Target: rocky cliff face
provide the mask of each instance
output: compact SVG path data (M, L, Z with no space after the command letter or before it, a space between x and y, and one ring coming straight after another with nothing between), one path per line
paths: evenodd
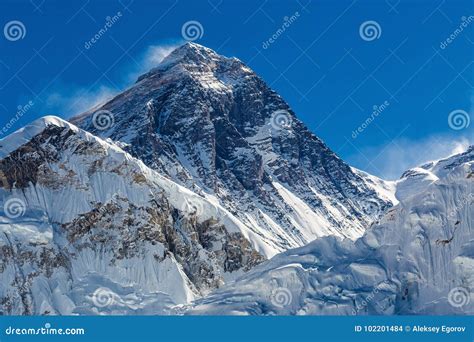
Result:
M126 150L149 166L191 190L202 195L214 198L266 241L271 255L289 248L303 245L320 236L329 235L358 238L370 223L393 204L389 184L379 180L374 183L364 174L352 169L331 151L297 119L287 103L251 70L237 59L224 57L207 48L189 42L173 52L157 67L139 78L136 84L104 105L72 120L78 126L99 136L121 142Z

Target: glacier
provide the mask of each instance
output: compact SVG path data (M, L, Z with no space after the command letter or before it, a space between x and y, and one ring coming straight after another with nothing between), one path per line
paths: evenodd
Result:
M242 277L189 306L186 312L190 314L246 315L427 315L474 315L474 238L473 229L474 207L474 145L465 152L406 171L397 183L399 204L392 208L368 229L360 239L354 241L333 236L320 238L301 248L287 251L256 267Z

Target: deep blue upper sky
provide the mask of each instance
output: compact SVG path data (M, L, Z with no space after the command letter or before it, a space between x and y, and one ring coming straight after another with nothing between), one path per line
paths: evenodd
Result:
M473 124L459 130L452 129L448 123L448 115L455 110L463 110L473 121L474 63L474 2L470 0L430 1L412 0L307 1L228 1L224 0L194 1L144 1L132 0L110 1L33 1L3 0L0 5L0 23L2 28L14 19L23 23L26 33L22 39L8 40L4 31L0 38L0 129L15 116L18 106L33 101L33 105L4 135L10 133L38 117L51 114L67 118L82 111L94 103L130 85L136 76L158 60L150 56L182 42L182 24L192 20L198 21L203 27L202 37L195 41L228 56L235 56L245 62L286 99L300 118L335 151L354 166L386 178L395 178L405 169L431 158L438 158L467 143L473 143ZM362 40L359 28L366 20L378 23L378 39ZM115 16L114 22L88 50L84 45L106 25L106 18ZM385 104L385 108L377 115L372 114L374 106ZM364 128L354 133L368 118L371 122ZM286 18L290 24L279 34ZM453 41L445 42L452 35Z

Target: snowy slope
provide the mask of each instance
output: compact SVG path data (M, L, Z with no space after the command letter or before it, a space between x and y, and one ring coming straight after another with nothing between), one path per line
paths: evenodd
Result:
M190 314L334 314L339 315L374 314L474 314L474 146L464 153L408 171L401 180L402 192L399 204L390 210L359 239L355 241L333 237L321 238L301 248L287 251L258 266L234 282L204 298L197 301L188 309ZM417 191L407 194L408 185Z
M168 306L186 303L220 285L233 273L246 271L263 260L267 252L264 243L222 207L199 196L150 169L115 145L97 138L58 118L45 117L0 141L1 150L0 173L0 314L144 313L153 314L168 313Z
M298 120L286 102L240 60L221 56L212 50L193 43L188 43L172 52L161 64L139 78L136 84L104 105L72 119L76 125L103 138L110 138L147 165L196 193L214 199L233 214L255 234L260 235L276 253L295 247L302 246L319 237L333 234L354 239L361 236L365 228L394 203L390 184L351 168L339 158Z

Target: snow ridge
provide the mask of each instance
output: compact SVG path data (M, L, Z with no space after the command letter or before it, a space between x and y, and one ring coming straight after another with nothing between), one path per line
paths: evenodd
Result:
M30 314L167 314L173 305L187 303L219 286L234 273L247 270L263 260L266 246L259 243L249 230L219 204L213 203L153 171L114 144L93 136L58 118L47 117L39 120L1 141L2 146L16 149L0 160L0 282L1 314L17 315ZM113 303L106 305L96 304L104 293Z
M390 210L357 241L344 240L333 236L318 239L304 247L287 251L258 266L234 282L197 301L188 308L187 314L233 314L259 315L263 314L304 315L350 315L439 314L474 314L474 241L473 237L474 199L474 156L471 148L466 152L434 163L428 168L439 177L426 183L424 174L412 176L414 171L409 171L405 176L419 193L402 197L399 204Z

